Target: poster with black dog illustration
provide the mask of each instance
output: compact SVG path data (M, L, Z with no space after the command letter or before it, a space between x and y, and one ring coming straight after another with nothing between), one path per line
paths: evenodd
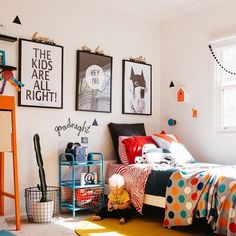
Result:
M111 112L112 104L111 100L112 92L112 57L106 55L83 51L77 50L77 72L76 95L76 110L82 111L103 112Z
M122 114L148 115L152 115L152 65L130 61L131 60L123 60L123 79L122 102Z
M52 108L63 109L63 47L58 45L53 45L42 43L37 42L25 39L20 39L19 44L19 79L25 86L21 90L19 94L18 105L21 106L37 107L48 108Z

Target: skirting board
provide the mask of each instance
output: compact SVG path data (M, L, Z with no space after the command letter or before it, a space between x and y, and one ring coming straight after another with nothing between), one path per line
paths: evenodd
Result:
M155 196L156 195L145 194L144 197L144 204L150 205L158 207L165 208L165 197ZM108 195L110 192L110 188L108 184L105 184L105 188L104 191L105 195Z

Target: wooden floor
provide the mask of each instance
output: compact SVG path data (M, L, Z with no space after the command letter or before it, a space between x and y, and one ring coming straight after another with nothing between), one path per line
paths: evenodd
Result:
M30 235L39 236L48 236L54 235L59 236L72 235L76 235L74 231L79 221L86 219L94 214L89 211L81 211L75 219L71 218L71 214L63 214L60 218L56 219L53 223L49 224L34 224L28 223L27 219L21 221L22 225L21 231L15 231L15 227L14 222L8 222L9 228L13 230L11 232L17 235L22 236L32 236ZM207 236L211 236L215 235L211 231L209 226L203 220L198 220L192 226L178 227L173 228L175 229L165 231L165 236L169 236L170 235L174 236L181 235L192 235ZM163 209L155 210L150 207L145 207L143 212L143 216L145 220L151 219L155 218L155 220L160 226L160 232L162 232L161 227L163 219L164 214ZM159 236L161 234L157 233L159 234L154 234ZM153 236L155 235L150 235Z

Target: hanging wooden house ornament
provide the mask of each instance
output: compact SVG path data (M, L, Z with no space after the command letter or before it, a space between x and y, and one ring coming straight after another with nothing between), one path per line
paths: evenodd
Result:
M184 88L182 87L181 86L178 90L177 95L177 101L180 102L185 102L186 100L186 92Z

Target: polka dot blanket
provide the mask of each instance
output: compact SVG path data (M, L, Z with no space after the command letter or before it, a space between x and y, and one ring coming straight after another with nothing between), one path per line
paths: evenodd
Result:
M215 233L231 236L236 236L236 166L223 166L200 163L188 165L181 168L177 171L173 173L168 182L166 192L166 199L165 218L163 224L164 227L168 227L184 225L190 225L194 218L206 217L207 221L212 227Z

